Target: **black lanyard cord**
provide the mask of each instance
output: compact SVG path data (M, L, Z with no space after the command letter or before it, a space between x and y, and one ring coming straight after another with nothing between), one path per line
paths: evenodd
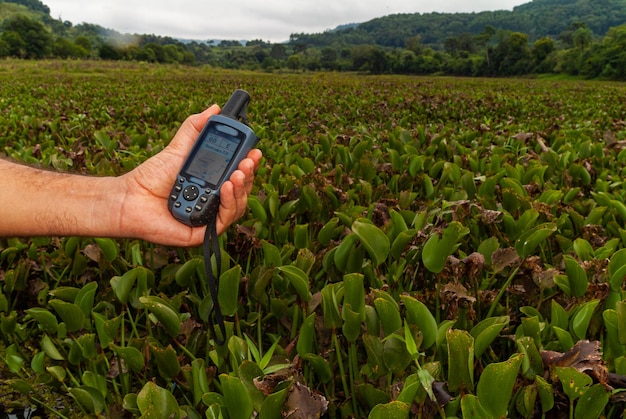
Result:
M212 219L207 225L204 240L203 252L204 256L204 261L207 280L213 303L212 313L209 314L209 323L211 330L215 335L215 340L217 345L223 345L226 338L226 331L223 317L218 300L218 282L213 273L211 259L211 255L214 254L216 259L216 270L218 279L221 272L221 254L216 227L216 219ZM215 323L218 324L221 334L221 338L218 337L215 328ZM213 319L211 314L215 315Z

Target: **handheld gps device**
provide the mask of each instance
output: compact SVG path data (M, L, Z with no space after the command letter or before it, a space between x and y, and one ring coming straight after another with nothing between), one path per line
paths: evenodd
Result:
M199 135L183 165L172 188L168 202L168 207L173 216L179 221L189 226L207 226L205 234L203 254L206 276L213 303L213 317L209 315L210 324L215 333L215 340L218 345L224 344L227 332L218 299L218 281L221 271L221 256L216 227L216 220L220 203L220 189L258 141L258 136L247 126L246 111L250 96L245 90L236 90L223 107L220 114L211 116ZM214 275L211 265L212 254L214 254L217 275ZM215 332L214 324L219 326L221 337Z
M219 208L219 199L221 186L237 168L239 163L257 143L258 138L251 128L247 126L246 111L250 96L245 90L236 90L224 106L219 114L211 116L199 135L183 165L172 188L168 202L168 207L170 211L177 220L189 226L202 226L214 221Z

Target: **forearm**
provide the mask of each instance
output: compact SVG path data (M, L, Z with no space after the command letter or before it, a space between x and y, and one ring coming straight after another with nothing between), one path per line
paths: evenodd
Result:
M0 236L8 237L19 236L100 236L109 235L115 230L121 202L114 192L115 178L103 177L88 177L47 171L21 165L0 159Z

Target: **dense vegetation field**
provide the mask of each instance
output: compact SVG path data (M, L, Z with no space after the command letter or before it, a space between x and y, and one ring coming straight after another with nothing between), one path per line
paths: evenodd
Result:
M228 321L228 343L217 347L207 322L211 307L200 250L164 248L140 241L67 237L0 239L0 405L7 409L30 405L43 415L122 417L260 418L557 417L623 417L626 383L626 303L622 284L626 270L626 184L623 180L626 160L626 85L614 83L570 81L389 77L326 73L291 75L220 71L204 68L94 62L40 62L0 61L0 146L9 158L54 169L101 176L124 173L164 147L186 116L226 100L235 88L246 88L253 96L248 115L264 154L247 214L222 237L223 263L219 300Z

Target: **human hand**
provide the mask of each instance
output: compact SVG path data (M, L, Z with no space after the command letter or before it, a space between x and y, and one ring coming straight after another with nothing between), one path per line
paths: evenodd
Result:
M122 208L119 221L121 235L128 237L135 237L160 244L185 247L201 245L206 227L189 227L176 220L168 210L168 200L172 186L183 163L203 127L210 116L219 113L220 109L216 104L201 113L192 115L185 120L168 146L159 153L119 179L124 193ZM243 215L247 206L247 198L252 188L255 173L258 167L262 154L259 149L253 149L223 185L220 192L220 206L216 222L217 231L220 235L229 226Z

